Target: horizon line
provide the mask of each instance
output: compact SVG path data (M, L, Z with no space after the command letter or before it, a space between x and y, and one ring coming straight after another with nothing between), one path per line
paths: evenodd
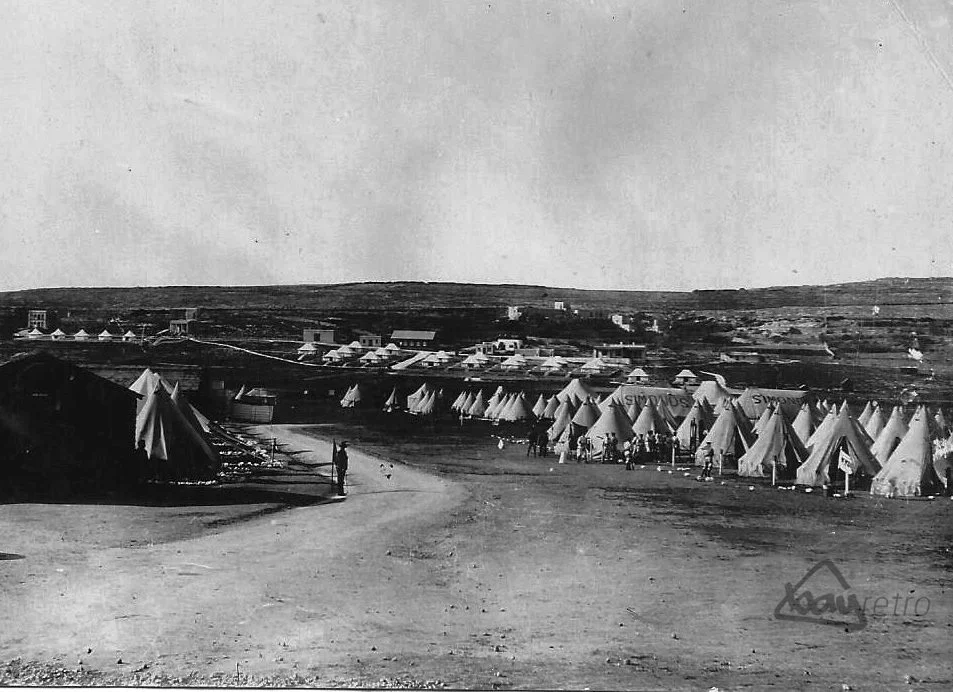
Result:
M572 286L551 286L540 284L524 284L508 282L491 283L487 282L410 279L349 281L325 283L311 283L305 282L266 284L165 284L143 285L105 285L43 286L0 290L0 295L41 291L76 290L125 290L148 289L261 289L307 287L320 287L324 288L367 285L408 284L451 286L508 287L582 291L600 293L666 293L689 294L699 292L736 292L752 290L772 290L802 288L823 288L839 286L847 286L886 281L934 281L953 280L953 276L882 276L876 278L820 284L783 284L752 286L740 286L729 288L660 289L656 288L588 288Z

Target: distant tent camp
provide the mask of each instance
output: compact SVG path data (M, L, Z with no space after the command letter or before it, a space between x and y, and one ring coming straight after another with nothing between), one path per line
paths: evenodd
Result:
M548 431L548 435L551 440L556 440L560 439L564 432L569 429L574 414L574 410L571 403L568 400L560 403L554 414L554 422Z
M715 462L720 468L727 467L733 467L739 458L750 448L753 436L750 422L740 409L731 402L726 400L723 404L718 416L696 452L696 463L704 465L704 448L709 442L712 447Z
M436 391L430 391L424 398L420 400L414 408L409 412L415 415L426 416L435 415L436 411L437 393Z
M590 397L585 400L574 414L571 422L575 425L581 428L588 429L592 427L602 414L598 407Z
M111 341L115 336L107 330L105 328L98 336L98 341Z
M902 410L900 406L895 406L883 428L876 438L871 446L871 452L880 464L884 465L908 431L908 427L904 419Z
M543 394L539 394L537 400L532 409L534 416L538 418L542 418L544 412L546 407L546 402L545 398Z
M340 402L341 408L355 408L362 400L363 396L360 388L358 384L354 384L346 393Z
M58 328L50 334L52 340L59 340L63 339L66 335L61 329Z
M814 430L814 414L809 403L805 402L800 409L792 424L792 428L804 445L806 445Z
M880 406L875 404L866 422L862 424L865 431L872 440L876 440L886 423L883 413Z
M481 388L473 398L469 407L463 411L472 418L481 418L485 416L487 407L484 398L482 389Z
M407 397L407 403L406 407L408 411L412 412L425 397L430 394L430 388L425 382L413 393Z
M911 497L932 494L943 487L933 462L933 449L931 437L931 415L925 406L920 406L910 422L908 431L882 468L872 481L870 490L871 494L893 497Z
M585 434L592 444L592 452L598 455L602 453L607 435L614 434L618 439L620 445L634 436L632 429L632 423L621 407L617 405L610 405L601 415L597 421L591 426Z
M82 328L73 335L73 339L81 341L84 340L89 340L90 335Z
M137 340L137 335L130 330L126 330L128 331L122 335L122 340L128 342Z
M162 385L157 382L146 403L137 416L135 436L137 445L143 446L158 479L169 480L194 480L214 478L219 466L218 459L202 435L185 416Z
M825 420L821 436L815 433L816 438L810 449L810 457L797 469L796 480L799 485L818 486L829 483L843 477L844 472L838 468L841 451L851 458L852 478L859 473L873 478L880 470L881 466L870 450L870 441L866 434L855 419L850 416L848 407L841 407L840 413L828 424Z
M714 416L707 403L696 400L686 417L675 431L675 436L681 449L686 450L695 450L714 421Z
M555 419L556 412L561 405L556 396L551 396L548 400L543 412L540 417L544 419L551 420Z
M488 407L485 416L493 420L498 420L503 412L511 405L516 395L513 393L508 394L500 393L496 403L492 408Z
M533 418L532 412L526 400L525 395L521 392L513 401L500 415L500 420L509 422L513 422L531 419Z
M777 479L789 479L794 477L797 469L809 456L806 448L792 426L780 411L772 410L769 420L763 425L758 437L738 462L738 476L771 478L774 474Z
M450 406L450 409L453 411L459 412L462 408L463 403L467 395L470 393L469 390L461 390Z
M475 396L473 392L468 389L463 395L463 399L459 406L459 410L465 415L469 415L469 411L473 404L475 400ZM485 406L484 411L485 413Z
M36 339L40 338L45 335L42 331L35 327L28 333L28 339Z
M397 411L399 408L399 400L396 387L394 387L391 393L388 398L385 402L383 409L384 411L389 413Z

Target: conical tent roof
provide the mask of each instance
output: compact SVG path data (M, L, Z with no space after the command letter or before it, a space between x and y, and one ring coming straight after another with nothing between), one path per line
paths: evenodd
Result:
M792 428L804 445L806 445L814 430L814 414L809 403L805 402L800 409L792 424Z
M694 432L696 444L701 441L702 433L707 431L714 421L714 417L707 404L697 400L693 404L688 414L676 430L675 434L681 449L691 449L692 443L692 433Z
M642 409L637 419L633 422L632 429L634 434L640 434L644 435L652 431L657 431L662 433L669 432L670 429L664 418L652 402L648 401Z
M165 391L171 395L175 387L159 374L147 367L134 382L128 388L139 394L140 398L137 404L137 412L141 411L145 404L150 393L155 389L156 385L161 385Z
M470 417L479 418L484 416L486 412L486 404L484 400L482 389L477 392L469 408L465 409L465 411Z
M883 413L879 405L875 405L872 410L871 414L863 425L865 431L872 440L876 440L886 423Z
M90 335L85 329L81 328L80 330L76 332L73 336L74 339L88 339Z
M217 456L202 435L188 420L162 385L157 382L142 410L137 414L135 433L136 444L144 446L148 458L158 463L161 476L179 480L190 479L204 479L213 477L219 466Z
M574 413L569 401L565 401L559 405L555 413L555 419L553 424L548 431L548 435L551 440L558 440L565 430L570 426Z
M399 404L399 400L396 387L394 387L391 393L388 398L385 402L384 406L384 410L389 412L396 410Z
M532 409L533 414L538 418L542 417L546 407L546 402L545 398L543 394L539 394L538 398Z
M767 425L774 413L775 407L770 405L764 409L764 410L753 426L753 431L756 436L761 434L762 429Z
M796 476L798 485L819 486L830 482L832 465L837 468L840 450L845 448L853 461L855 473L862 472L870 476L875 476L881 466L870 450L870 440L857 421L850 416L848 407L842 407L837 417L827 426L822 435L816 437L808 458L798 469Z
M716 460L723 465L726 456L738 459L750 448L753 435L750 422L738 407L728 400L722 404L722 409L696 453L696 463L704 464L704 449L707 444L711 445Z
M584 401L592 395L592 391L583 381L578 378L573 378L556 396L561 402L569 398L573 398L579 401Z
M837 417L836 406L834 406L827 414L808 439L806 445L809 449L813 447L817 440L821 438L826 434L828 430L833 424Z
M580 427L588 429L593 426L602 414L598 407L591 398L587 398L581 406L577 410L572 419L572 423Z
M340 402L342 408L354 408L360 403L363 397L361 390L358 384L354 384L347 392Z
M418 404L411 412L413 414L426 416L429 415L433 415L436 411L436 407L437 395L436 391L430 391Z
M430 393L430 389L426 383L424 383L413 393L407 397L407 405L406 407L408 411L413 411L422 400Z
M605 413L611 406L620 405L621 400L618 396L618 389L616 391L598 401L598 406L600 410L600 413Z
M494 418L496 410L498 409L503 397L502 387L498 387L497 389L487 402L486 406L485 415L488 418Z
M512 403L500 414L500 419L509 422L514 422L534 418L524 394L522 392L514 398Z
M808 457L808 451L790 423L779 410L774 410L770 418L763 427L758 437L747 452L738 461L738 476L757 477L771 477L773 466L777 469L776 474L778 478L791 478L797 469Z
M931 437L930 413L925 406L921 406L914 415L910 422L908 431L882 468L872 481L870 492L875 495L907 497L926 495L940 488L941 484L933 465L933 449Z
M218 453L209 442L206 436L208 429L208 419L198 412L189 402L186 396L180 390L179 384L177 382L169 399L176 405L183 416L195 430L197 434L197 441L203 448L209 458L218 461Z
M632 423L620 406L616 405L611 405L602 413L597 421L586 431L586 436L592 443L593 452L598 453L602 452L606 436L611 433L617 437L621 444L634 436L632 429Z
M454 411L460 411L462 407L467 395L469 394L469 390L461 390L457 396L451 404L450 408Z
M634 421L638 419L641 409L636 399L634 397L626 408L626 413L629 418Z
M861 414L857 418L858 423L863 427L865 427L872 414L874 409L874 405L872 401L868 400Z
M475 396L473 392L468 390L465 394L463 401L460 406L460 410L465 414L469 414L469 411L473 404L475 399Z
M556 412L561 404L556 396L551 396L547 402L541 417L545 419L555 419Z
M495 405L491 408L488 406L486 413L486 417L494 420L498 420L501 414L511 403L515 394L507 394L505 393L500 395Z
M901 406L895 406L889 418L871 446L871 452L881 465L885 464L908 431L908 427L904 419Z

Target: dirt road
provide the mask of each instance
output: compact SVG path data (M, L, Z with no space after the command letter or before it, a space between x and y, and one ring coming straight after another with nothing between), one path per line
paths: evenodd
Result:
M389 439L374 447L368 436L351 449L351 494L341 503L289 509L185 540L93 551L39 530L19 536L0 505L0 538L6 551L25 558L1 562L3 610L18 627L0 632L0 657L52 661L114 673L144 669L208 682L216 673L316 677L321 684L372 684L379 680L441 680L450 686L636 689L732 687L837 689L841 686L946 689L953 683L948 657L951 627L949 555L949 503L895 503L859 499L837 505L818 497L735 483L701 485L679 472L652 467L626 472L615 466L558 465L555 460L529 459L519 446L500 451L489 437L439 446L429 431L415 448ZM773 615L786 588L825 558L833 561L858 596L870 598L915 592L930 599L930 613L872 614L866 629L851 631L814 622L780 621ZM259 431L287 443L306 463L327 463L329 446L295 426L272 426ZM416 468L365 455L361 447L409 460Z

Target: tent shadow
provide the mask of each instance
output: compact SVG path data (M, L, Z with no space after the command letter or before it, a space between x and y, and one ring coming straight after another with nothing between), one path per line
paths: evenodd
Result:
M326 503L334 494L334 487L327 478L313 476L310 481L299 480L301 476L258 480L254 476L244 481L205 485L148 484L125 489L107 492L77 492L55 497L41 491L32 493L20 492L13 496L0 496L0 505L33 503L48 504L82 504L155 507L170 507L246 505L279 505L285 507L301 507Z
M21 554L0 552L0 561L19 560L25 559L25 555L19 555Z

